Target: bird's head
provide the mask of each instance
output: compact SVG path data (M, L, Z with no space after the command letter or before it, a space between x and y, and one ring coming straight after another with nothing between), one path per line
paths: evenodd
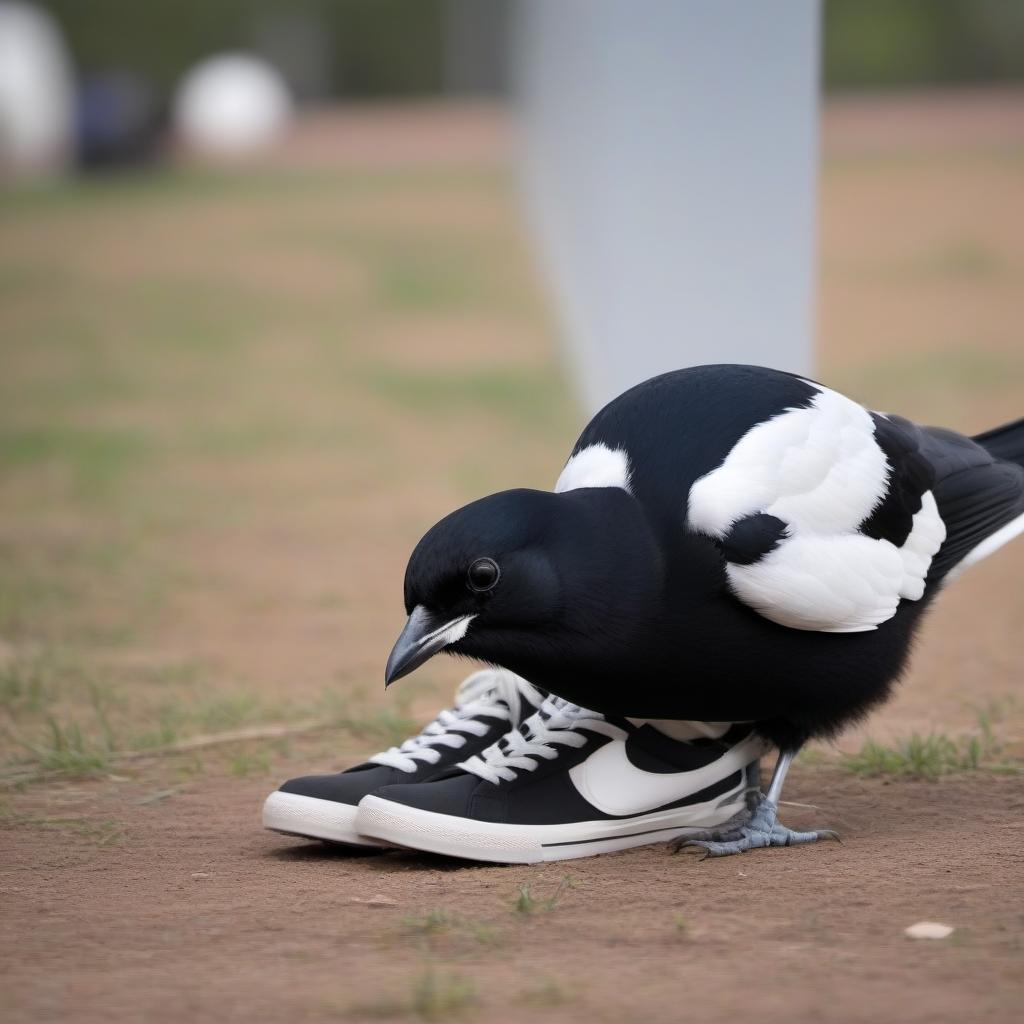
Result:
M385 672L387 685L414 670L439 651L469 656L512 668L522 664L527 652L545 651L554 654L583 632L613 629L635 594L652 590L651 568L654 546L630 495L617 488L604 488L558 494L526 489L504 491L479 500L453 512L430 529L415 547L406 570L404 594L408 621L392 651Z

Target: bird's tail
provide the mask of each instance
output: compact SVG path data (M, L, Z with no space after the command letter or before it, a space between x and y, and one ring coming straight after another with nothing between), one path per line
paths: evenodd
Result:
M984 448L997 458L1024 466L1024 418L1023 418L974 436L973 440Z

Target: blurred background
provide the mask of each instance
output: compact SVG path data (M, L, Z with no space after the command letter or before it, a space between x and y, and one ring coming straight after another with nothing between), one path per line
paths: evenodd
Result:
M504 486L550 486L586 417L587 396L563 355L561 320L535 263L518 196L513 76L517 13L510 0L57 1L0 5L0 740L8 780L105 772L118 756L245 728L344 726L354 751L382 745L446 703L461 666L434 660L411 684L382 695L383 662L403 618L400 583L409 550L428 525L455 506ZM875 407L972 432L1020 415L1024 380L1024 5L1012 0L827 0L822 9L822 81L817 246L813 369L820 378ZM899 730L967 720L956 681L964 671L1020 674L1020 655L1004 649L1007 624L1024 617L1020 587L997 567L986 583L1004 596L976 625L976 645L966 653L937 629L917 665L931 686L902 691ZM233 774L285 775L290 747L279 741L224 755ZM338 755L337 735L312 733L303 768Z
M1017 0L643 0L60 0L0 4L0 884L9 946L0 961L12 1021L444 1020L499 1011L505 1020L676 1021L692 1006L708 1021L748 1016L753 986L761 1020L1014 1020L1019 1016L1020 904L1008 899L1024 751L1024 544L1008 545L937 601L898 697L830 746L803 751L785 816L796 827L837 826L850 844L687 866L658 849L558 865L498 868L402 854L362 859L262 832L258 808L282 779L356 764L434 717L470 666L438 657L384 695L384 660L403 623L402 580L408 554L426 528L458 505L507 486L550 487L595 404L655 367L737 357L802 370L875 408L973 433L1024 414L1024 4ZM957 926L950 942L909 945L902 928L921 918Z

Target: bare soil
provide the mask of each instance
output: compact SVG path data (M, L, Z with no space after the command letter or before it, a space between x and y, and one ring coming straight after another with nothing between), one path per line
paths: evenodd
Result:
M137 781L85 792L65 788L24 803L28 811L123 821L124 839L102 847L95 837L56 836L37 825L5 837L4 907L7 1019L17 1020L367 1020L390 1015L432 968L442 984L472 983L478 1002L468 1010L471 1020L497 1013L507 1020L716 1021L753 1013L761 1020L878 1021L1019 1020L1024 918L1020 897L1023 796L1019 778L955 778L939 783L863 781L820 767L795 772L789 797L820 806L818 812L786 808L789 821L837 824L844 842L716 860L668 854L664 846L542 867L485 867L413 854L355 856L262 833L255 826L266 781L209 779L161 802L139 805L150 793ZM525 916L512 909L521 884L542 900L551 897L567 873L575 881L552 909ZM955 924L954 938L942 942L911 941L901 932L920 919ZM424 936L414 920L440 909L452 922Z
M260 802L283 777L349 765L383 743L382 710L430 718L459 677L460 666L438 663L385 702L377 680L401 616L397 590L406 554L425 524L473 495L515 483L546 486L578 427L498 168L509 146L501 112L477 107L319 115L266 177L227 192L214 180L118 198L92 193L5 214L0 240L0 332L6 341L3 426L12 438L0 483L0 655L5 771L32 769L24 743L42 744L52 723L82 729L86 750L117 732L116 748L137 748L158 719L168 739L335 714L325 697L342 695L344 727L99 766L84 779L47 769L0 801L0 1017L12 1022L471 1019L581 1021L1018 1021L1024 990L1024 643L1024 543L1005 550L950 588L932 615L898 697L833 748L817 748L793 769L783 812L788 824L838 827L844 841L708 861L656 847L544 867L485 867L408 853L361 856L260 831ZM1024 98L1002 94L849 100L826 109L822 213L821 377L876 406L970 431L1020 415L1024 388ZM870 737L896 746L914 733L985 742L981 767L932 780L852 773L840 758ZM58 666L37 693L12 671L43 653ZM946 941L910 941L903 929L924 919L955 927ZM150 447L114 459L124 431ZM520 911L526 885L534 912Z

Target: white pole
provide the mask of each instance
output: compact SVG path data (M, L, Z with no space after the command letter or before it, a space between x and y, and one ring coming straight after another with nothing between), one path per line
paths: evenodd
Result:
M70 59L57 21L49 12L33 4L17 2L0 2L0 180L9 175L30 175L64 169L73 155L74 82Z
M753 362L801 372L812 370L812 350L819 48L819 0L643 0L520 0L517 30L517 67L526 203L565 331L582 398L592 411L631 384L666 370L707 362Z

